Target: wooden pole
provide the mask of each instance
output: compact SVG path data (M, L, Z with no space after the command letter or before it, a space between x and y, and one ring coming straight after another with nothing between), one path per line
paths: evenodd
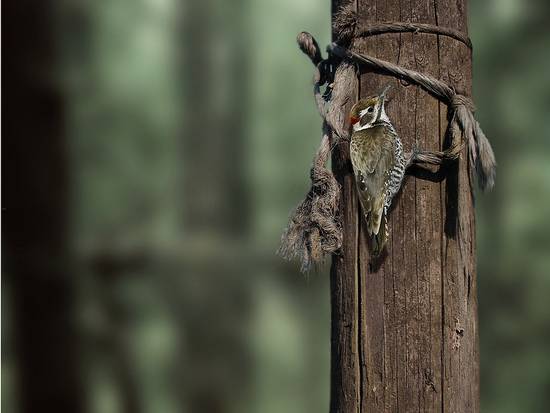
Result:
M340 147L333 154L333 169L342 187L342 208L344 231L343 255L334 257L331 272L332 340L331 380L331 412L479 412L479 370L474 208L466 156L442 173L425 173L422 178L408 176L389 216L390 238L386 256L378 266L370 260L347 149ZM442 79L467 96L471 95L471 52L464 44L444 36L404 33L379 35L356 41L357 50ZM419 147L429 150L439 150L445 143L447 123L447 107L417 87L366 70L362 72L357 95L363 97L380 90L383 84L390 82L394 85L394 100L388 104L388 113L408 151L416 141ZM427 23L458 29L467 34L467 0L401 1L355 0L355 5L361 24L390 21ZM347 1L333 0L333 14Z

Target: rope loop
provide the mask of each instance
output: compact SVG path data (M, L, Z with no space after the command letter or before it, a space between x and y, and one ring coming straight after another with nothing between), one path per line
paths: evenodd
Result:
M449 37L459 41L472 50L473 46L469 37L464 33L458 30L446 27L423 23L403 22L393 22L368 23L363 27L361 26L352 2L340 8L334 19L333 28L337 36L338 42L343 45L349 45L354 38L367 37L390 33L398 33L409 32L417 34L421 33L441 35Z

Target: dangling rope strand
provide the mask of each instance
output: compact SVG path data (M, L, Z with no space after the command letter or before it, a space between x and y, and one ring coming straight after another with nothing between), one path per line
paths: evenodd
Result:
M314 158L311 170L311 188L305 198L292 213L287 228L283 234L278 252L283 258L290 260L296 258L301 260L301 272L307 272L316 264L322 262L324 257L337 251L341 248L343 235L338 212L340 197L340 188L333 174L326 166L331 150L330 137L324 134L318 151Z

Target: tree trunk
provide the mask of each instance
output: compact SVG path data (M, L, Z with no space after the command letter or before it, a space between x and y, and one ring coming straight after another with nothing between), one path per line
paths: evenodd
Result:
M4 273L12 293L14 320L14 343L17 354L17 391L19 412L49 411L64 412L81 412L83 406L81 382L82 376L78 363L78 346L74 320L74 279L68 268L68 231L66 143L63 132L64 111L61 93L52 77L57 64L55 34L56 26L53 18L55 1L11 0L3 3L3 53L4 57L3 86L4 117L2 147L3 158L2 169L4 177L2 192Z
M377 264L371 261L347 150L340 148L334 152L333 169L342 187L342 210L345 235L342 256L334 257L331 273L332 331L331 390L331 412L433 412L479 412L479 370L475 249L475 228L472 191L466 155L442 173L425 173L420 177L408 176L389 216L389 239L386 256ZM379 35L356 41L356 50L440 78L467 96L471 93L471 53L462 43L444 36L405 33ZM362 97L375 93L386 83L392 82L394 99L388 104L388 114L408 151L416 141L422 149L438 150L444 145L447 122L447 107L417 87L368 71L362 71L358 93ZM458 29L467 34L466 0L402 1L356 0L359 24L390 21L427 23ZM333 0L333 13L347 1Z

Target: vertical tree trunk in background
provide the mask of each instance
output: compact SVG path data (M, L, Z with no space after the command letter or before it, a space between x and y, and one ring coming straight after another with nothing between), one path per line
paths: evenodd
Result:
M244 174L246 152L244 131L248 89L249 62L246 55L247 51L243 44L246 38L245 29L245 1L232 2L232 7L228 8L218 0L189 1L183 5L181 70L183 83L185 115L182 133L183 137L182 153L183 185L185 192L185 203L184 224L186 231L195 233L210 230L234 237L247 231L249 214Z
M456 165L448 168L441 183L408 176L389 216L389 241L386 256L378 266L370 262L365 231L356 195L348 154L341 148L333 155L335 173L343 188L343 211L345 236L342 256L334 258L331 274L332 327L331 412L479 412L479 377L474 209L466 155ZM405 33L380 35L357 41L358 51L440 78L467 96L471 91L471 53L462 43L444 36ZM438 151L444 143L447 124L447 107L419 88L366 70L361 74L359 96L363 97L378 92L385 83L392 82L394 99L388 104L388 114L408 151L416 141L421 148ZM361 23L390 21L427 23L458 29L467 34L467 17L466 0L435 0L431 2L416 0L356 0L355 4ZM347 1L333 0L333 13Z
M3 111L2 162L3 182L2 194L4 273L13 294L14 342L17 353L17 385L20 412L52 411L61 412L82 412L81 373L77 362L78 356L74 317L74 294L72 276L68 270L67 219L67 179L66 144L63 134L63 101L53 78L56 68L55 22L53 18L55 1L10 0L3 3Z
M243 403L250 388L250 353L246 327L251 299L247 267L242 260L235 259L236 254L245 251L250 225L249 201L245 172L247 154L246 141L246 114L249 92L249 48L244 44L248 39L246 30L248 5L246 0L233 1L228 8L225 0L188 1L182 5L182 51L180 73L182 74L184 122L181 132L183 189L182 199L183 234L188 245L184 274L179 267L177 276L184 285L184 296L175 297L182 323L182 337L186 351L181 369L185 373L183 398L188 411L220 413L240 410L239 405Z

